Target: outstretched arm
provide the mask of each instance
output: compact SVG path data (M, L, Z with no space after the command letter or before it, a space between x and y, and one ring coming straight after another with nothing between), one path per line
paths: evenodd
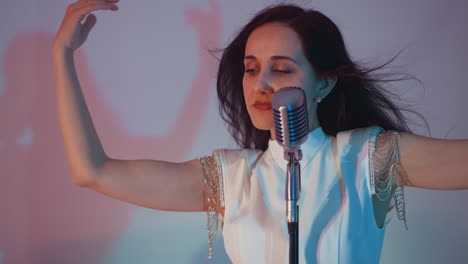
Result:
M176 163L153 160L124 160L112 159L105 153L89 113L76 71L74 60L74 51L83 44L96 21L96 17L88 13L95 10L114 9L116 0L80 0L69 6L61 26L54 42L53 51L59 118L65 145L68 160L71 170L73 182L78 185L85 186L112 197L138 205L156 209L174 211L207 211L207 206L204 199L204 178L198 159L182 163ZM86 17L84 24L80 22Z
M401 164L409 181L403 184L407 186L430 189L453 190L468 189L468 140L453 140L435 139L407 133L400 133L400 154Z

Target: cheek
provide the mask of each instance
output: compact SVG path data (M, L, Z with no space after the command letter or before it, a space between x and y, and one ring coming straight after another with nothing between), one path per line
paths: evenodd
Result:
M287 76L282 76L284 77L277 80L277 84L280 88L285 87L290 87L294 86L295 87L299 87L305 90L308 85L303 75L289 75Z
M308 78L305 78L301 80L301 83L303 89L304 89L308 103L311 102L312 99L315 95L316 97L317 89L317 84Z
M244 95L245 101L247 102L252 98L253 90L251 86L249 85L248 81L243 80L242 87Z

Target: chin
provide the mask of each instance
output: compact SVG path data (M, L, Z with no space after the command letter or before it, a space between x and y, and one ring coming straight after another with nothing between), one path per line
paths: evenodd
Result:
M260 130L270 130L274 128L273 120L267 120L261 119L263 120L252 120L254 127Z
M274 128L273 115L272 111L259 111L255 109L248 109L248 112L251 120L255 128L259 129L260 130L270 130Z

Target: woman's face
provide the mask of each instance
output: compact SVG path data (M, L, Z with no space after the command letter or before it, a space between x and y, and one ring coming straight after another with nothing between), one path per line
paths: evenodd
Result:
M285 25L277 23L271 23L260 26L252 32L247 40L244 57L244 64L245 70L243 78L243 88L247 110L254 125L257 129L266 130L270 130L274 139L274 127L272 109L272 102L273 94L281 88L291 86L300 87L305 90L308 107L309 122L317 123L316 112L316 103L312 102L312 98L317 95L318 87L320 83L311 65L307 60L303 51L301 41L297 33ZM315 128L319 124L309 124L311 128Z

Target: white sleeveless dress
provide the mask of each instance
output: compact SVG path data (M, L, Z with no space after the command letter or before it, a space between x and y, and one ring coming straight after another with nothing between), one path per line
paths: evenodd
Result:
M370 180L369 144L381 130L378 126L339 132L334 144L331 137L318 128L311 132L306 142L301 147L303 155L301 162L301 187L299 229L299 263L333 263L350 264L363 263L370 264L379 263L386 224L380 229L376 224L372 203L373 184ZM218 166L219 181L221 202L224 208L222 231L226 251L233 263L289 263L289 238L285 213L285 174L287 162L283 159L283 148L275 141L270 140L267 151L251 150L215 150L213 156Z

